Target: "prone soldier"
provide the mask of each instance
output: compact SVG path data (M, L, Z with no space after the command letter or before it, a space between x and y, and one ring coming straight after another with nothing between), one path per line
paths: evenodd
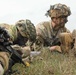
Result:
M51 51L57 51L63 53L61 52L68 53L71 48L71 44L73 41L72 35L70 31L65 27L65 24L69 21L67 19L69 15L70 17L71 13L70 8L64 4L57 3L59 4L51 5L49 10L47 11L46 15L50 17L51 19L51 21L48 21L42 22L36 25L37 38L38 42L40 45L41 47L42 45L41 49L43 46L46 47Z
M31 47L34 42L36 38L36 32L35 27L31 21L27 19L25 20L20 20L14 25L4 24L0 24L1 27L4 28L4 31L5 29L10 37L9 40L12 44L11 46L20 53L24 61L24 58L28 58L26 57L30 58L30 53L32 49ZM1 61L0 68L1 66L0 70L1 68L1 74L0 75L4 75L2 74L5 73L7 71L9 64L9 54L6 52L0 52L0 57L1 55L0 59Z

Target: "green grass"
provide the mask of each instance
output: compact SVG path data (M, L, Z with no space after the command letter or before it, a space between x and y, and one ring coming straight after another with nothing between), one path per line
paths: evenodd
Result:
M19 72L18 74L18 72L11 75L76 75L76 58L74 57L72 52L71 52L68 54L61 54L57 52L51 52L45 49L43 49L40 55L34 58L33 62L29 64L31 65L30 66L25 68L24 65L20 64L19 63L14 65L13 68L13 70L18 70Z

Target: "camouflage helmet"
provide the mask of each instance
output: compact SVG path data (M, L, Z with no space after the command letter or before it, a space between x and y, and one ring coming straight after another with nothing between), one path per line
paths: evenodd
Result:
M54 17L66 16L66 17L71 15L71 12L69 7L68 7L64 4L63 4L57 3L59 4L51 5L49 10L47 11L46 15L50 16L51 18Z
M33 41L34 40L36 39L36 30L34 25L30 20L26 19L27 20L20 20L15 24L18 30L23 37L26 37Z

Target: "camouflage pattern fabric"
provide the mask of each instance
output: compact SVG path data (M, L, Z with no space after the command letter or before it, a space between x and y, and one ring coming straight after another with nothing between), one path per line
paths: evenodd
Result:
M63 27L65 28L61 28L57 31L58 30L54 31L53 32L52 26L50 22L51 21L47 21L39 23L36 27L37 33L38 38L39 37L43 39L41 39L42 41L42 43L43 41L45 45L45 42L43 40L50 39L52 42L52 36L55 36L56 34L56 38L59 38L59 34L64 32L68 32L69 33L70 32L67 28Z
M3 75L4 74L4 70L1 64L0 65L0 75Z
M25 20L20 20L15 24L17 28L23 37L27 37L26 36L31 40L34 41L36 38L36 32L34 24L29 20L27 19Z
M72 47L73 38L71 33L62 33L60 34L60 38L61 46L60 44L62 52L65 53L69 53L69 49L70 51Z
M72 32L72 35L75 40L76 37L76 30L75 28Z
M7 31L10 37L10 41L14 44L13 45L12 47L18 51L22 56L24 58L28 57L29 56L30 58L30 53L31 49L30 48L30 44L31 46L34 41L35 41L36 37L36 32L35 27L32 23L31 21L26 19L27 20L20 20L14 25L4 24L6 23L0 24L1 28L2 27ZM5 55L5 56L1 56L4 55L4 53L0 52L0 57L1 61L4 66L5 72L7 70L9 61L8 59L9 59L6 55L8 54L6 52ZM28 44L28 40L32 42L30 42Z
M10 55L6 52L0 52L0 61L2 64L4 71L5 73L7 71L9 64Z
M73 52L76 57L76 30L75 28L72 32L73 40L74 43Z
M69 7L68 7L64 4L63 4L57 3L59 4L51 5L49 10L48 10L46 14L48 17L48 14L51 18L54 17L66 16L70 16L71 12Z
M20 37L21 36L28 39L32 42L34 42L36 38L36 30L34 25L30 20L26 19L27 20L19 20L18 23L17 21L15 25L10 25L5 23L1 24L0 25L2 27L7 31L10 36L12 41L16 41L18 38L19 37ZM20 31L20 36L19 35L19 33ZM19 31L19 32L18 32L18 31Z
M30 56L30 51L31 51L29 46L22 47L18 45L12 45L13 49L17 50L22 56L22 58L27 58L25 57Z
M66 33L70 33L70 31L66 28L64 27L59 29L58 31L56 30L53 31L52 26L50 22L51 21L47 21L39 23L36 27L37 34L37 38L38 44L40 44L41 49L43 45L44 46L50 46L51 45L51 42L52 44L54 40L53 39L54 37L58 39L54 42L60 41L60 33L64 33L62 32ZM48 44L49 42L50 44ZM46 40L47 40L47 41L46 42ZM42 44L42 45L41 46L41 44ZM57 48L58 48L58 47L57 46Z
M0 23L0 27L2 27L7 31L10 36L10 40L13 41L17 39L18 36L17 33L18 35L17 31L16 26L7 24L5 23L1 24Z

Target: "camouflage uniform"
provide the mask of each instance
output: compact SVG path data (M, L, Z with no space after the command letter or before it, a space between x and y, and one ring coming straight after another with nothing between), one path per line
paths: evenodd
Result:
M66 25L61 24L59 25L55 28L54 29L51 22L53 21L51 20L52 21L48 21L42 22L37 25L36 26L37 37L37 41L40 45L42 49L42 45L43 46L45 47L46 45L49 49L50 46L54 46L55 45L56 46L56 50L60 52L64 51L62 52L68 52L68 51L71 47L71 42L73 41L72 36L70 32L65 26ZM47 12L46 15L51 17L51 19L55 18L56 17L57 18L62 17L63 18L69 16L71 14L70 10L66 5L62 4L55 4L54 6L53 4ZM65 24L67 22L66 18L65 20Z
M12 46L15 50L19 50L18 51L22 56L24 58L31 56L30 55L31 48L30 48L34 41L35 41L36 37L36 32L35 27L31 21L27 19L25 20L20 20L14 25L4 24L0 24L0 26L4 28L8 33L10 37L10 42L14 43L13 44ZM1 61L4 66L4 71L6 71L7 70L9 61L8 62L9 57L8 59L6 55L8 55L4 52L3 53L0 52L0 57L1 55L0 59L2 56L3 59L1 59L0 60L3 60ZM5 53L5 57L4 54L4 53Z
M72 50L75 56L76 56L76 29L74 29L72 33L74 45L73 50Z

